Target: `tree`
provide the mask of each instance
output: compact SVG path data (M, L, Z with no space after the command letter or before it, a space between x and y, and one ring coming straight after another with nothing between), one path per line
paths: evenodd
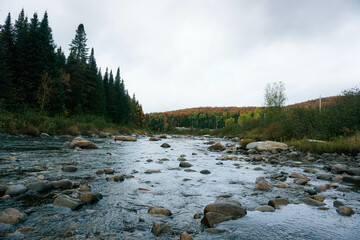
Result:
M85 31L84 26L85 25L81 24L77 28L75 37L72 41L70 45L70 51L73 53L74 57L77 61L85 63L88 57L88 50L86 42L87 40Z
M278 82L275 82L271 84L269 83L268 82L265 88L265 106L268 107L278 107L276 108L283 107L284 105L286 100L285 91L285 86L283 82L282 81Z

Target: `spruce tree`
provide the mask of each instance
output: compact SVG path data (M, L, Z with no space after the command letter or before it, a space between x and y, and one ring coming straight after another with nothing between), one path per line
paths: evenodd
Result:
M108 88L107 91L108 89L107 97L108 95L107 105L107 109L108 115L110 119L116 122L118 122L118 119L115 118L116 106L116 102L115 98L116 98L115 90L114 79L112 71L110 71Z

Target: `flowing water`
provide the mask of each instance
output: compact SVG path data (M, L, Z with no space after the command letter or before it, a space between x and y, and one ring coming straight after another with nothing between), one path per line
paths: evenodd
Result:
M228 154L237 158L230 160L217 160L225 153L209 152L205 143L209 138L181 137L171 137L158 142L149 141L147 136L140 136L136 142L123 142L112 145L113 139L87 138L100 147L94 150L75 150L66 148L69 138L53 137L33 137L1 135L0 148L0 185L24 184L41 180L50 180L69 179L80 184L87 184L91 186L91 191L101 193L103 197L98 203L84 206L78 210L52 206L56 191L44 194L26 194L22 196L0 200L0 211L9 207L15 207L26 213L29 218L24 222L14 226L1 225L0 230L0 238L9 239L167 239L179 239L180 234L185 231L197 239L360 239L360 193L358 187L351 184L336 183L346 191L331 189L321 193L325 198L327 210L320 210L316 207L306 205L298 199L305 197L304 189L327 183L326 181L316 179L316 174L303 173L304 167L311 167L317 170L317 174L325 173L321 163L308 163L304 164L290 160L283 164L270 164L256 165L246 160L246 156ZM195 219L194 214L203 214L203 210L206 205L224 198L239 201L247 210L247 215L241 219L227 221L217 225L215 232L201 225L201 219ZM273 185L274 181L270 180L271 175L278 172L290 173L297 172L309 177L311 186L295 186L293 179L287 178L285 182L294 187L286 189L274 188L267 192L254 191L256 177L264 177ZM266 205L269 200L276 197L287 198L293 203L269 213L254 211L257 206ZM98 175L95 171L113 167L115 175L124 174L128 176L123 182L106 181L107 175ZM355 214L350 217L340 216L333 205L334 200L339 200L354 209ZM166 222L171 230L157 236L150 232L154 222ZM151 215L147 213L151 206L161 206L171 210L172 216ZM177 159L183 155L195 171L184 171ZM77 172L67 173L60 170L63 165L73 165L79 168ZM160 170L160 173L145 174L148 169ZM225 145L232 142L222 139L213 139ZM165 141L172 146L166 149L159 147ZM203 169L209 170L210 174L200 174ZM31 230L15 231L20 228ZM138 190L144 188L151 191Z

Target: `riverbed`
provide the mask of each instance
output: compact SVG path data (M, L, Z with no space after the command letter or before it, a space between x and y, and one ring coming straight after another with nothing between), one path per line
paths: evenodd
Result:
M347 174L333 174L339 181L317 179L320 174L329 174L327 165L350 162L354 167L359 167L358 157L332 156L332 162L328 162L319 156L313 156L314 161L301 161L305 156L299 154L293 158L281 153L256 154L262 155L263 161L251 161L251 154L236 150L237 144L229 139L220 139L205 137L168 136L160 141L149 141L149 136L138 136L135 142L116 142L111 138L84 137L97 145L100 149L69 149L67 146L72 137L46 136L37 137L1 135L0 150L0 184L5 185L20 184L25 185L32 182L68 179L76 186L65 194L75 198L80 194L79 185L88 185L92 192L102 194L102 199L96 203L85 205L76 210L54 206L54 200L62 191L54 190L44 193L27 192L19 196L0 199L0 211L10 207L18 209L27 215L27 220L16 225L0 224L0 238L9 239L180 239L181 232L186 232L196 239L360 239L360 192L357 183L340 180ZM205 206L220 200L236 200L247 210L246 216L218 224L213 228L207 228L201 224ZM256 206L268 205L268 201L277 197L286 198L292 203L279 208L274 212L265 212L255 211ZM312 197L314 188L328 183L328 189L317 193L325 198L323 208L305 204L301 199ZM335 210L334 201L339 201L356 212L351 216L342 216ZM205 143L210 141L218 141L229 146L228 151L214 152L208 150L209 145ZM149 214L148 209L154 206L161 206L171 211L171 216L155 215ZM256 179L263 176L272 188L266 191L254 190ZM297 185L289 175L295 172L311 179L304 185ZM158 235L151 232L152 227L155 222L162 222L168 225L167 230ZM61 167L70 165L77 167L77 172L64 172ZM97 170L114 169L114 174L97 174ZM125 181L111 181L111 176L124 175ZM180 160L185 160L193 166L185 168L179 167ZM286 188L275 187L281 183L290 185ZM162 148L160 144L169 143L170 148ZM282 177L274 178L280 172ZM303 171L310 168L314 171Z

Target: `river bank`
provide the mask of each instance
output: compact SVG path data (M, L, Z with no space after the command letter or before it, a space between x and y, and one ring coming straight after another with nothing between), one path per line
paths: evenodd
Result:
M156 136L158 141L150 141L149 136L137 135L137 141L125 142L115 141L111 138L86 137L100 148L91 150L71 149L67 147L72 137L42 136L34 137L24 136L1 135L0 170L0 185L11 186L16 185L25 187L20 193L9 197L2 196L0 211L14 207L27 216L17 224L0 223L1 237L7 239L152 239L179 239L182 232L187 232L195 239L229 239L252 238L293 239L358 239L360 226L359 179L360 156L332 154L310 154L291 148L281 151L259 151L255 149L244 150L230 140L207 137ZM241 203L248 213L240 218L219 223L210 228L201 223L206 205L216 202L224 202ZM264 206L277 197L286 199L291 203L274 209L274 213L258 211L260 206ZM55 202L61 195L80 200L78 208L59 207ZM150 209L159 206L170 211L172 215L150 214ZM339 214L339 203L350 207L355 213L345 216ZM29 185L40 182L45 183L46 189L42 192L31 190ZM207 149L219 141L226 149L217 153ZM94 193L98 201L85 203L84 193ZM150 232L157 223L166 227L159 232ZM64 179L62 187L56 188L56 182ZM165 142L171 147L165 148L160 146Z

